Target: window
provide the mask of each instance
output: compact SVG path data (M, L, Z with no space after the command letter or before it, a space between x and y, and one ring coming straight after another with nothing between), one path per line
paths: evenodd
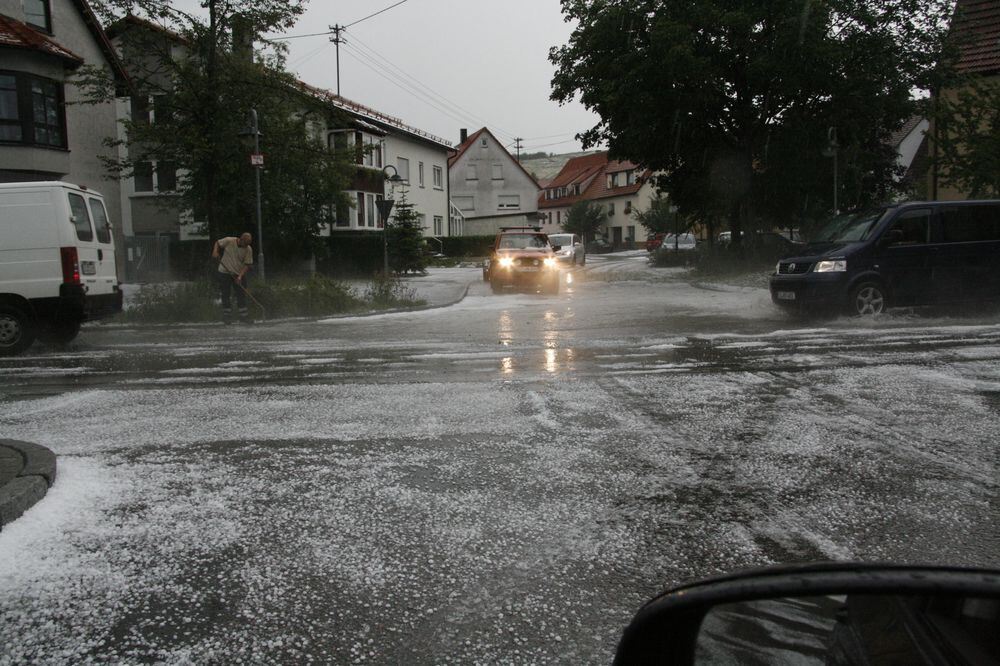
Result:
M453 200L454 205L461 211L475 211L474 196L456 196Z
M143 161L135 163L133 176L134 180L134 188L136 192L154 192L153 163L148 161Z
M384 221L381 219L381 215L379 215L377 221L377 227L381 229L384 227ZM380 194L375 194L375 202L379 202L383 200L384 196Z
M895 243L897 245L910 245L927 243L929 239L929 222L931 214L929 210L916 210L903 213L893 222L891 230L898 230L902 232L902 239Z
M607 205L607 211L609 216L613 216L615 212L615 206L614 202L609 202Z
M346 202L338 200L336 206L334 224L338 227L350 227L350 207Z
M372 228L376 226L376 217L375 194L366 194L366 206L365 210L366 216L367 226Z
M365 226L365 221L366 217L365 210L365 194L360 192L357 195L357 227L362 228Z
M441 236L443 233L443 216L433 216L433 234L436 236Z
M477 171L475 163L468 163L467 169L466 180L477 180L478 178Z
M156 192L174 192L177 188L176 164L165 161L158 161L154 163L154 173L156 177Z
M83 241L92 241L94 237L93 231L87 207L83 197L73 192L68 194L71 211L71 220L76 230L78 240Z
M66 148L63 85L52 80L18 72L0 72L0 141L58 148Z
M425 185L424 170L424 163L419 161L418 166L418 184L422 189Z
M409 166L409 159L401 157L397 157L397 168L399 177L404 181L408 183L410 179Z
M517 194L513 195L498 195L498 209L516 209L520 207L520 195Z
M492 163L492 180L503 180L502 165L501 163Z
M948 243L959 242L993 241L1000 240L1000 208L993 206L957 206L949 208L944 208L941 213L942 229L942 242Z
M434 166L433 169L433 186L438 189L443 189L443 171L442 167Z
M24 0L23 4L25 13L25 22L30 25L41 29L48 33L52 33L51 18L51 12L48 0Z
M488 146L488 142L486 137L482 137L480 143L480 145L482 149L486 149Z
M89 198L90 211L96 231L99 243L111 244L111 230L109 221L103 204L99 199Z
M561 224L561 211L557 211L556 216L556 222L557 224Z

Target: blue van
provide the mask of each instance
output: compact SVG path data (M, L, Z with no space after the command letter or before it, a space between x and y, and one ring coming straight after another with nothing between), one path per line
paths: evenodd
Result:
M797 311L814 310L845 312L855 315L879 315L889 307L982 302L1000 299L1000 200L950 202L906 202L854 215L835 218L796 256L780 259L770 280L771 301L783 308Z

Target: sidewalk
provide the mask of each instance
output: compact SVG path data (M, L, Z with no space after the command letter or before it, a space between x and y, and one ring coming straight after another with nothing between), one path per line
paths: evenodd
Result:
M56 478L56 457L49 449L35 444L12 440L0 439L0 529L20 516L43 497Z

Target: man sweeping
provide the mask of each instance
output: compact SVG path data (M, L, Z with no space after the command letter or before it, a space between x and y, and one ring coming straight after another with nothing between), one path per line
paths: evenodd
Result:
M252 237L251 233L244 233L238 237L226 237L218 240L213 246L211 256L218 261L218 269L217 278L220 291L223 310L223 321L229 324L231 320L231 291L235 291L240 322L249 322L244 279L253 263Z

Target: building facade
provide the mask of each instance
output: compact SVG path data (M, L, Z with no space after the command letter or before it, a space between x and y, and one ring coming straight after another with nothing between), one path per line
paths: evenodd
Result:
M0 0L0 182L48 181L63 180L88 187L104 195L120 258L124 249L119 186L117 180L109 178L101 157L113 157L113 150L105 147L105 139L117 136L116 111L113 103L85 104L83 92L72 81L83 65L101 68L121 87L127 86L127 78L111 45L86 0Z
M503 226L532 226L539 223L538 202L540 187L537 182L510 154L485 126L470 136L462 129L461 142L449 159L448 170L452 203L464 217L464 235L493 235Z

